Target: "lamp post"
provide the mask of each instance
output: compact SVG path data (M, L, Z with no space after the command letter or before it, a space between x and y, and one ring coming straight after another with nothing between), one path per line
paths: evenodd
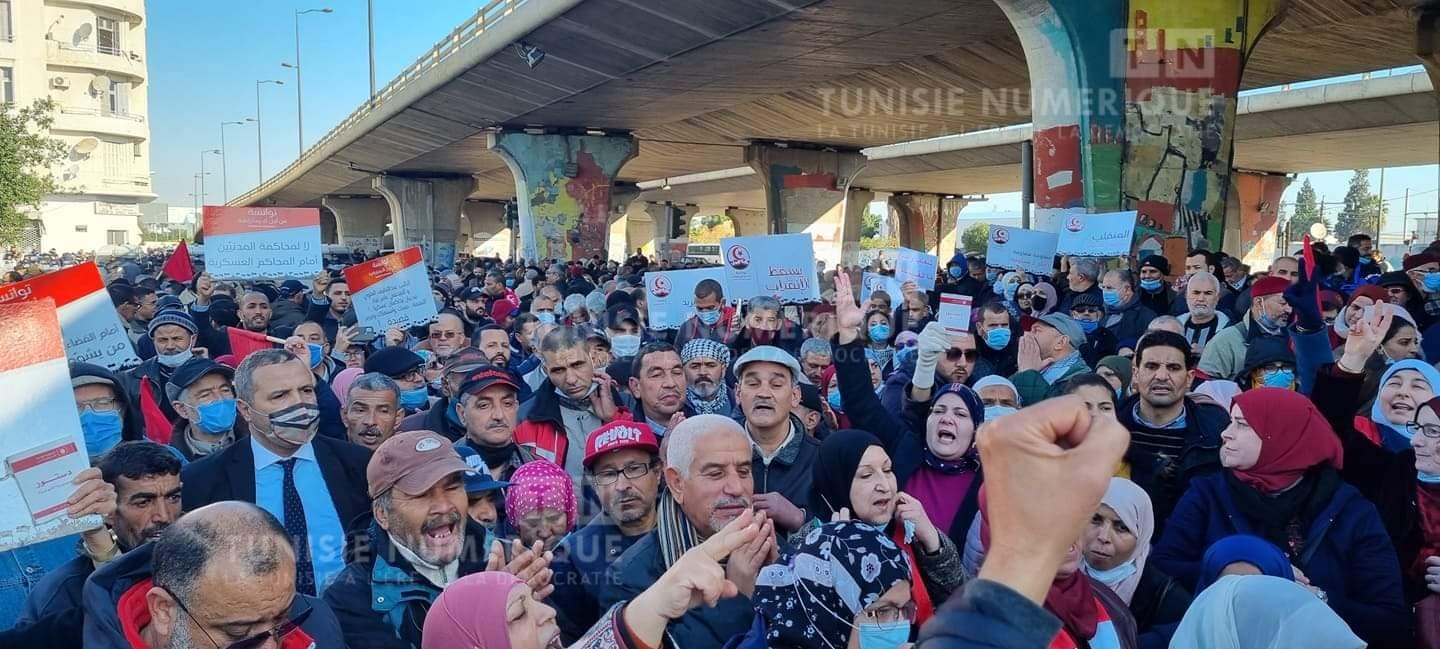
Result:
M256 80L256 112L255 116L257 139L257 187L264 182L263 169L263 144L261 116L260 85L265 84L285 85L282 80Z
M203 209L206 197L205 180L204 176L209 175L205 170L205 154L214 154L218 155L223 152L219 149L207 149L200 152L200 167L201 169L199 182L200 183L201 206Z
M282 67L293 68L296 74L297 104L297 160L304 151L303 140L303 100L301 70L300 25L300 15L312 13L332 13L333 9L326 7L314 9L296 10L295 15L295 61L293 65L286 63L281 63Z
M369 76L370 96L372 102L376 94L375 52L374 29L374 5L373 0L367 0L367 25L369 52Z
M220 132L222 168L222 190L223 202L228 203L228 149L225 143L225 133L224 128L231 125L244 126L247 121L254 121L253 118L246 118L246 121L222 121L220 124Z

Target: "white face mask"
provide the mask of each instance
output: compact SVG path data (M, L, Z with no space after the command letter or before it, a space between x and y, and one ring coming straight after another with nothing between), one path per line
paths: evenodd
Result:
M183 364L193 356L192 350L188 348L174 354L162 354L157 352L156 357L158 362L162 365L168 368L176 368Z
M611 340L612 354L617 357L632 357L637 354L641 345L641 336L632 334L615 335Z

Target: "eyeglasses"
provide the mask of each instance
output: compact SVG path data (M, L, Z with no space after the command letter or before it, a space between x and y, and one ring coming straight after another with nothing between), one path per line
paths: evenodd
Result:
M963 358L972 362L978 358L978 349L966 349L950 348L946 353L946 358L951 361L957 361Z
M892 626L907 622L913 622L916 616L917 606L913 601L902 606L884 605L873 609L865 610L863 614L866 621L885 626Z
M396 381L413 382L423 382L425 379L419 368L415 368L391 378Z
M636 480L648 474L655 466L650 463L633 463L625 465L621 470L610 469L592 474L592 481L599 486L607 486L616 483L622 473L628 480Z
M111 412L118 409L118 402L115 398L106 397L76 402L77 408L81 411L88 409L94 412Z
M434 331L429 334L429 338L433 340L450 340L458 338L462 335L458 332L452 331Z
M1406 423L1406 429L1412 436L1416 434L1423 434L1425 437L1433 439L1440 439L1440 426L1434 425L1423 425L1413 422Z
M162 590L174 600L179 607L196 626L201 628L202 634L218 649L257 649L273 639L278 647L284 638L298 629L308 617L314 608L304 599L299 600L302 608L298 613L286 621L262 633L223 646L214 639L179 597L174 594L168 587L160 586Z

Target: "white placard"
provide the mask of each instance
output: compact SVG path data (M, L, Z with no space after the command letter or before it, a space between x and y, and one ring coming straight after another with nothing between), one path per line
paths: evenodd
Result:
M393 327L403 328L433 322L438 314L420 247L416 246L349 267L344 270L359 324L383 332Z
M285 278L312 277L323 269L323 257L318 208L224 207L206 206L204 210L205 254L206 272L218 279L245 278Z
M772 296L784 303L811 303L820 301L813 241L810 233L723 238L721 244L726 280L727 299L747 299L760 296Z
M970 330L972 307L972 298L968 296L955 294L941 294L940 303L937 315L937 321L951 334L967 332Z
M728 297L729 291L725 289L725 268L717 267L671 271L645 272L644 279L647 297L648 328L656 330L678 329L688 318L695 315L694 302L694 289L703 280L712 279L720 283L723 290Z
M935 289L938 258L934 255L906 248L897 248L896 253L895 277L899 282L912 281L922 290L930 291Z
M1087 257L1122 257L1130 254L1134 230L1138 216L1138 211L1128 211L1099 214L1069 214L1062 217L1057 246L1057 254Z
M901 282L891 277L865 271L862 276L862 286L860 299L862 303L868 302L872 293L877 290L881 290L887 293L891 299L892 306L898 302L903 295Z
M995 226L990 229L989 240L986 252L986 265L1009 270L1017 270L1044 275L1049 273L1053 267L1058 238L1057 233L1002 226Z
M140 363L122 322L106 290L98 268L94 262L87 262L0 287L0 304L52 299L55 305L63 336L66 354L71 362L89 363L103 366L111 370L123 369Z

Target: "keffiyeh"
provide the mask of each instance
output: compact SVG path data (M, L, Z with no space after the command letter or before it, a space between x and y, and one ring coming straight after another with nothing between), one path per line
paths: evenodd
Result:
M730 350L721 343L705 338L695 338L686 343L681 351L681 364L686 364L697 358L714 358L724 367L729 367L731 358Z

